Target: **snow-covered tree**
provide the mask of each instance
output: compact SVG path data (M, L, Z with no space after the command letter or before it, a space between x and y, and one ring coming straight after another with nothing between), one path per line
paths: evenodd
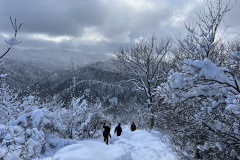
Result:
M151 107L153 103L154 94L154 90L159 84L161 82L165 79L167 72L170 70L166 62L166 57L170 52L172 43L170 39L162 39L159 43L154 35L149 41L142 41L133 45L129 50L129 48L123 49L125 48L121 48L115 53L116 57L116 60L122 64L124 71L128 76L127 82L133 83L136 89L144 92L147 100L148 109L150 109L152 114L154 112ZM153 117L152 122L151 127L153 127L154 123Z
M235 77L239 79L240 79L240 67L239 69L240 63L240 39L239 37L234 39L229 43L229 51L227 51L231 53L228 58L229 59L230 59L227 64L227 66L232 74L234 74Z
M223 60L221 54L229 53L228 47L225 46L217 40L218 28L221 23L223 16L231 9L230 5L232 1L226 1L218 0L216 1L206 1L208 12L202 12L198 14L201 23L197 23L196 28L186 27L191 34L181 44L180 49L182 52L182 61L178 62L180 64L176 70L170 70L167 82L161 84L158 89L158 120L159 124L157 126L168 133L172 138L173 142L183 150L187 152L190 157L209 159L238 159L239 147L238 148L240 138L239 125L238 121L239 117L238 112L238 96L240 92L239 87L239 72L235 70L239 67L238 52L235 51L232 55L229 54L224 56Z
M218 158L217 154L222 156L225 158L231 158L230 152L240 152L238 147L240 138L239 125L238 121L239 117L238 113L240 109L238 105L238 96L240 91L238 86L239 82L229 74L229 70L224 67L217 67L213 62L206 58L204 61L200 61L186 60L181 73L177 72L173 72L169 77L167 83L163 83L159 88L159 98L161 96L159 108L160 111L159 116L161 128L165 130L169 129L173 131L178 140L181 146L185 146L184 150L194 150L195 146L202 156L209 156L208 158ZM185 145L190 142L191 142L197 146ZM211 157L209 152L213 152L215 154ZM169 107L165 107L166 104Z
M86 100L83 99L83 97L81 98L73 98L69 108L68 109L68 113L64 116L67 116L66 119L69 119L68 124L65 126L69 128L68 129L69 138L73 138L74 136L74 132L77 132L82 124L87 118L86 119L87 113L87 104Z
M92 104L88 103L84 97L77 98L73 97L71 102L67 108L60 108L52 113L52 120L55 124L52 128L55 133L59 136L64 138L79 139L87 138L96 136L96 132L100 129L101 129L103 118L101 112L101 104L95 103L97 104Z
M164 79L165 76L169 68L163 68L162 64L163 64L167 54L170 52L171 46L171 40L169 39L165 40L163 39L158 43L155 36L151 36L153 37L148 41L142 41L138 43L135 44L132 48L128 49L120 48L116 53L115 51L116 58L123 66L129 76L129 80L127 81L134 83L135 87L140 90L145 92L149 106L150 105L154 102L153 101L154 93L153 95L154 90L162 79Z
M36 158L40 155L42 142L44 139L44 133L35 128L31 129L27 129L23 128L20 126L13 126L11 125L7 126L1 125L0 128L0 133L2 140L1 144L0 145L0 158L4 160L20 160L24 159L28 160Z
M18 116L21 111L19 107L19 102L17 100L17 96L18 94L11 90L9 88L6 84L7 83L2 83L2 85L0 85L0 120L2 124L6 124L8 122L13 118Z
M54 149L59 145L63 147L68 144L73 142L62 140L60 140L64 142L59 142L59 137L66 132L61 133L63 130L62 125L63 127L64 123L57 123L60 119L64 120L68 120L69 117L60 117L57 113L63 110L59 110L60 107L54 106L57 105L53 103L45 104L40 104L36 97L28 96L21 101L23 102L18 101L17 105L15 105L16 109L21 108L18 112L17 116L13 116L13 112L12 111L7 120L9 120L4 124L0 124L0 159L20 159L33 159L38 158L47 152ZM11 109L11 103L8 103L7 107Z
M44 135L43 131L45 131L45 126L50 123L47 116L48 112L46 108L39 109L41 106L36 102L32 96L27 97L22 103L18 101L17 105L14 103L10 103L11 101L5 106L9 112L7 119L8 120L5 124L1 124L0 135L1 142L0 147L1 152L0 157L3 159L31 159L39 157L42 151L42 147L44 143L45 139L45 135Z

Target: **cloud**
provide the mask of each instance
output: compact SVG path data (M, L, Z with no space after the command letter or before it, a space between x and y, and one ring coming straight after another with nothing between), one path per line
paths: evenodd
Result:
M155 5L154 1L144 0L123 0L118 2L122 3L120 4L130 7L132 9L136 10L134 11L143 12L153 10L153 9Z
M195 11L197 7L202 3L198 2L200 3L193 2L195 3L189 2L184 5L184 9L180 8L176 8L174 13L173 14L171 18L171 23L170 25L174 27L180 27L184 24L183 23L187 21L187 18L189 18L189 14L192 13L193 13L194 9Z
M81 41L92 42L100 42L104 41L107 42L110 40L103 36L100 32L99 33L95 27L87 27L83 29L84 33L83 34L80 38Z
M48 41L58 43L71 40L72 39L73 39L72 37L68 36L50 36L46 34L31 34L27 36L29 39L33 40L37 40Z
M114 52L119 46L126 45L130 45L140 40L150 36L154 33L161 36L179 34L185 34L184 21L188 20L197 10L203 6L203 0L70 0L42 0L38 1L30 0L0 0L0 38L13 35L13 31L9 19L9 15L16 17L18 22L24 23L18 35L23 42L21 45L28 48L64 48L78 50L83 50L86 52L98 52L98 54L102 54ZM238 16L240 11L235 7L232 14L227 21L239 26Z

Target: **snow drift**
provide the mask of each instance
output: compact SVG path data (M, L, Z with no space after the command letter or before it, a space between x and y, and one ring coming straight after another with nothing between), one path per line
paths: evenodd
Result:
M127 126L123 126L123 134L119 137L113 134L113 128L111 132L112 137L108 146L103 142L103 138L79 141L79 143L67 146L63 148L53 155L53 157L46 158L43 160L51 160L49 159L58 160L173 160L177 159L166 142L164 142L164 137L158 132L150 132L143 130L137 130L132 133Z

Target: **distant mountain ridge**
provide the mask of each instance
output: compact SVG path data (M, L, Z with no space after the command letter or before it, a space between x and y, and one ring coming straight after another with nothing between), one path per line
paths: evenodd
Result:
M0 73L7 74L2 81L4 80L10 87L18 90L24 90L29 89L38 82L42 81L47 78L50 74L51 73L41 68L35 66L30 63L14 60L9 59L5 59L2 61L3 63L0 67Z
M77 66L85 65L91 63L93 63L97 61L101 61L108 60L110 57L102 55L96 54L98 53L92 54L76 50L60 49L43 49L41 50L33 49L19 50L21 49L12 48L10 51L4 58L5 59L15 60L25 62L31 63L32 65L46 70L52 72L59 70L64 70Z
M117 98L120 102L124 103L129 101L138 99L140 95L134 90L132 90L132 86L129 84L121 83L127 79L117 68L113 61L97 62L85 65L78 66L67 69L55 71L55 72L48 71L40 67L35 66L33 63L14 60L8 59L4 59L4 65L1 66L2 72L8 74L5 78L5 82L12 88L14 88L21 92L22 95L31 95L38 96L44 99L57 95L62 100L67 104L71 100L72 96L79 97L83 95L87 96L90 101L95 100L98 98L103 102L107 104L110 104L111 99Z
M111 99L115 97L119 100L123 102L129 101L135 97L139 95L136 90L132 90L133 87L129 84L123 83L126 79L126 78L121 72L117 71L117 69L114 65L112 61L107 61L103 62L98 62L91 64L86 65L80 68L73 70L59 71L52 74L40 85L42 89L40 93L43 97L46 92L51 96L56 94L60 96L62 100L66 102L66 103L70 101L72 96L79 97L83 95L87 96L89 99L93 99L100 98L100 100L106 102Z

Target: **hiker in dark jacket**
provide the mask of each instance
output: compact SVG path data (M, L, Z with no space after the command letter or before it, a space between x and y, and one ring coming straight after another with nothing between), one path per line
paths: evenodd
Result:
M119 122L118 126L116 126L114 133L118 132L117 133L117 136L120 136L122 132L121 124Z
M131 131L135 131L136 130L136 126L134 122L132 122L131 127Z
M105 122L103 126L104 130L103 132L104 142L106 142L107 146L109 141L108 139L108 135L111 139L110 130L112 129L110 127L105 125ZM111 124L110 123L110 125L111 125Z

